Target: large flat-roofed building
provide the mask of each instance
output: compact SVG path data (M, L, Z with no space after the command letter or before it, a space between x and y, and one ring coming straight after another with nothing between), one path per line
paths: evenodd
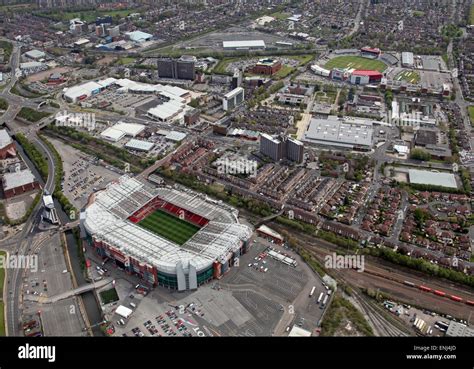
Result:
M363 85L371 83L377 83L381 81L383 76L383 74L377 71L371 70L356 70L351 73L350 82L353 84L359 85Z
M189 80L194 80L196 76L196 58L192 56L183 56L178 59L166 58L158 59L157 64L158 70L158 74L160 78L178 79Z
M242 87L238 87L223 96L223 109L224 111L228 111L233 109L242 103L243 103L244 99L244 90Z
M330 116L326 119L312 118L308 128L303 136L302 141L310 144L342 149L367 151L371 150L373 143L373 127L371 121L349 117L340 118L336 116Z
M411 52L402 52L401 56L402 62L402 66L408 68L412 68L414 65L414 54Z
M409 181L413 184L417 184L437 186L449 188L453 188L457 189L458 187L455 176L451 173L441 172L434 172L426 170L409 169Z
M223 48L226 49L235 49L233 50L242 49L265 49L266 47L265 42L262 40L243 40L241 41L223 41Z
M29 169L22 170L4 174L2 181L3 188L5 197L9 198L41 188L39 184L32 173Z

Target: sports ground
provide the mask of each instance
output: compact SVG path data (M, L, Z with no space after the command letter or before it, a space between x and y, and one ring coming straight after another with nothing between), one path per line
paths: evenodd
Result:
M200 228L186 221L172 215L161 210L157 210L138 223L142 227L177 244L182 245L191 238L194 234L198 232Z
M335 68L352 68L358 70L374 70L382 72L387 68L387 65L381 61L357 56L340 56L332 59L327 62L324 67L329 70Z

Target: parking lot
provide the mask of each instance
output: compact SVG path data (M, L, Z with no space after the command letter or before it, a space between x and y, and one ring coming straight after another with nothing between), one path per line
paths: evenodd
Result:
M93 192L94 188L102 188L108 183L118 178L120 174L110 170L96 163L93 158L67 145L60 144L58 140L48 138L55 146L63 159L63 168L65 173L63 187L63 192L76 208L79 209L86 204L88 196Z

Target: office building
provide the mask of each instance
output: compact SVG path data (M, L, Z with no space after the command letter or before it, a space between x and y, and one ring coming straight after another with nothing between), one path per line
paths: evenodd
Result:
M238 87L223 96L223 109L224 111L228 111L233 109L239 105L244 101L244 90L242 87Z
M159 59L157 63L158 70L158 74L160 78L178 79L189 80L194 80L196 77L196 58L192 56L183 56L179 59L165 58Z

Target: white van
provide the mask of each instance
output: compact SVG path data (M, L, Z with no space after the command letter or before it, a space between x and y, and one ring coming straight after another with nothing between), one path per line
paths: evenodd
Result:
M129 303L129 304L134 310L136 308L136 304L135 304L132 302Z

